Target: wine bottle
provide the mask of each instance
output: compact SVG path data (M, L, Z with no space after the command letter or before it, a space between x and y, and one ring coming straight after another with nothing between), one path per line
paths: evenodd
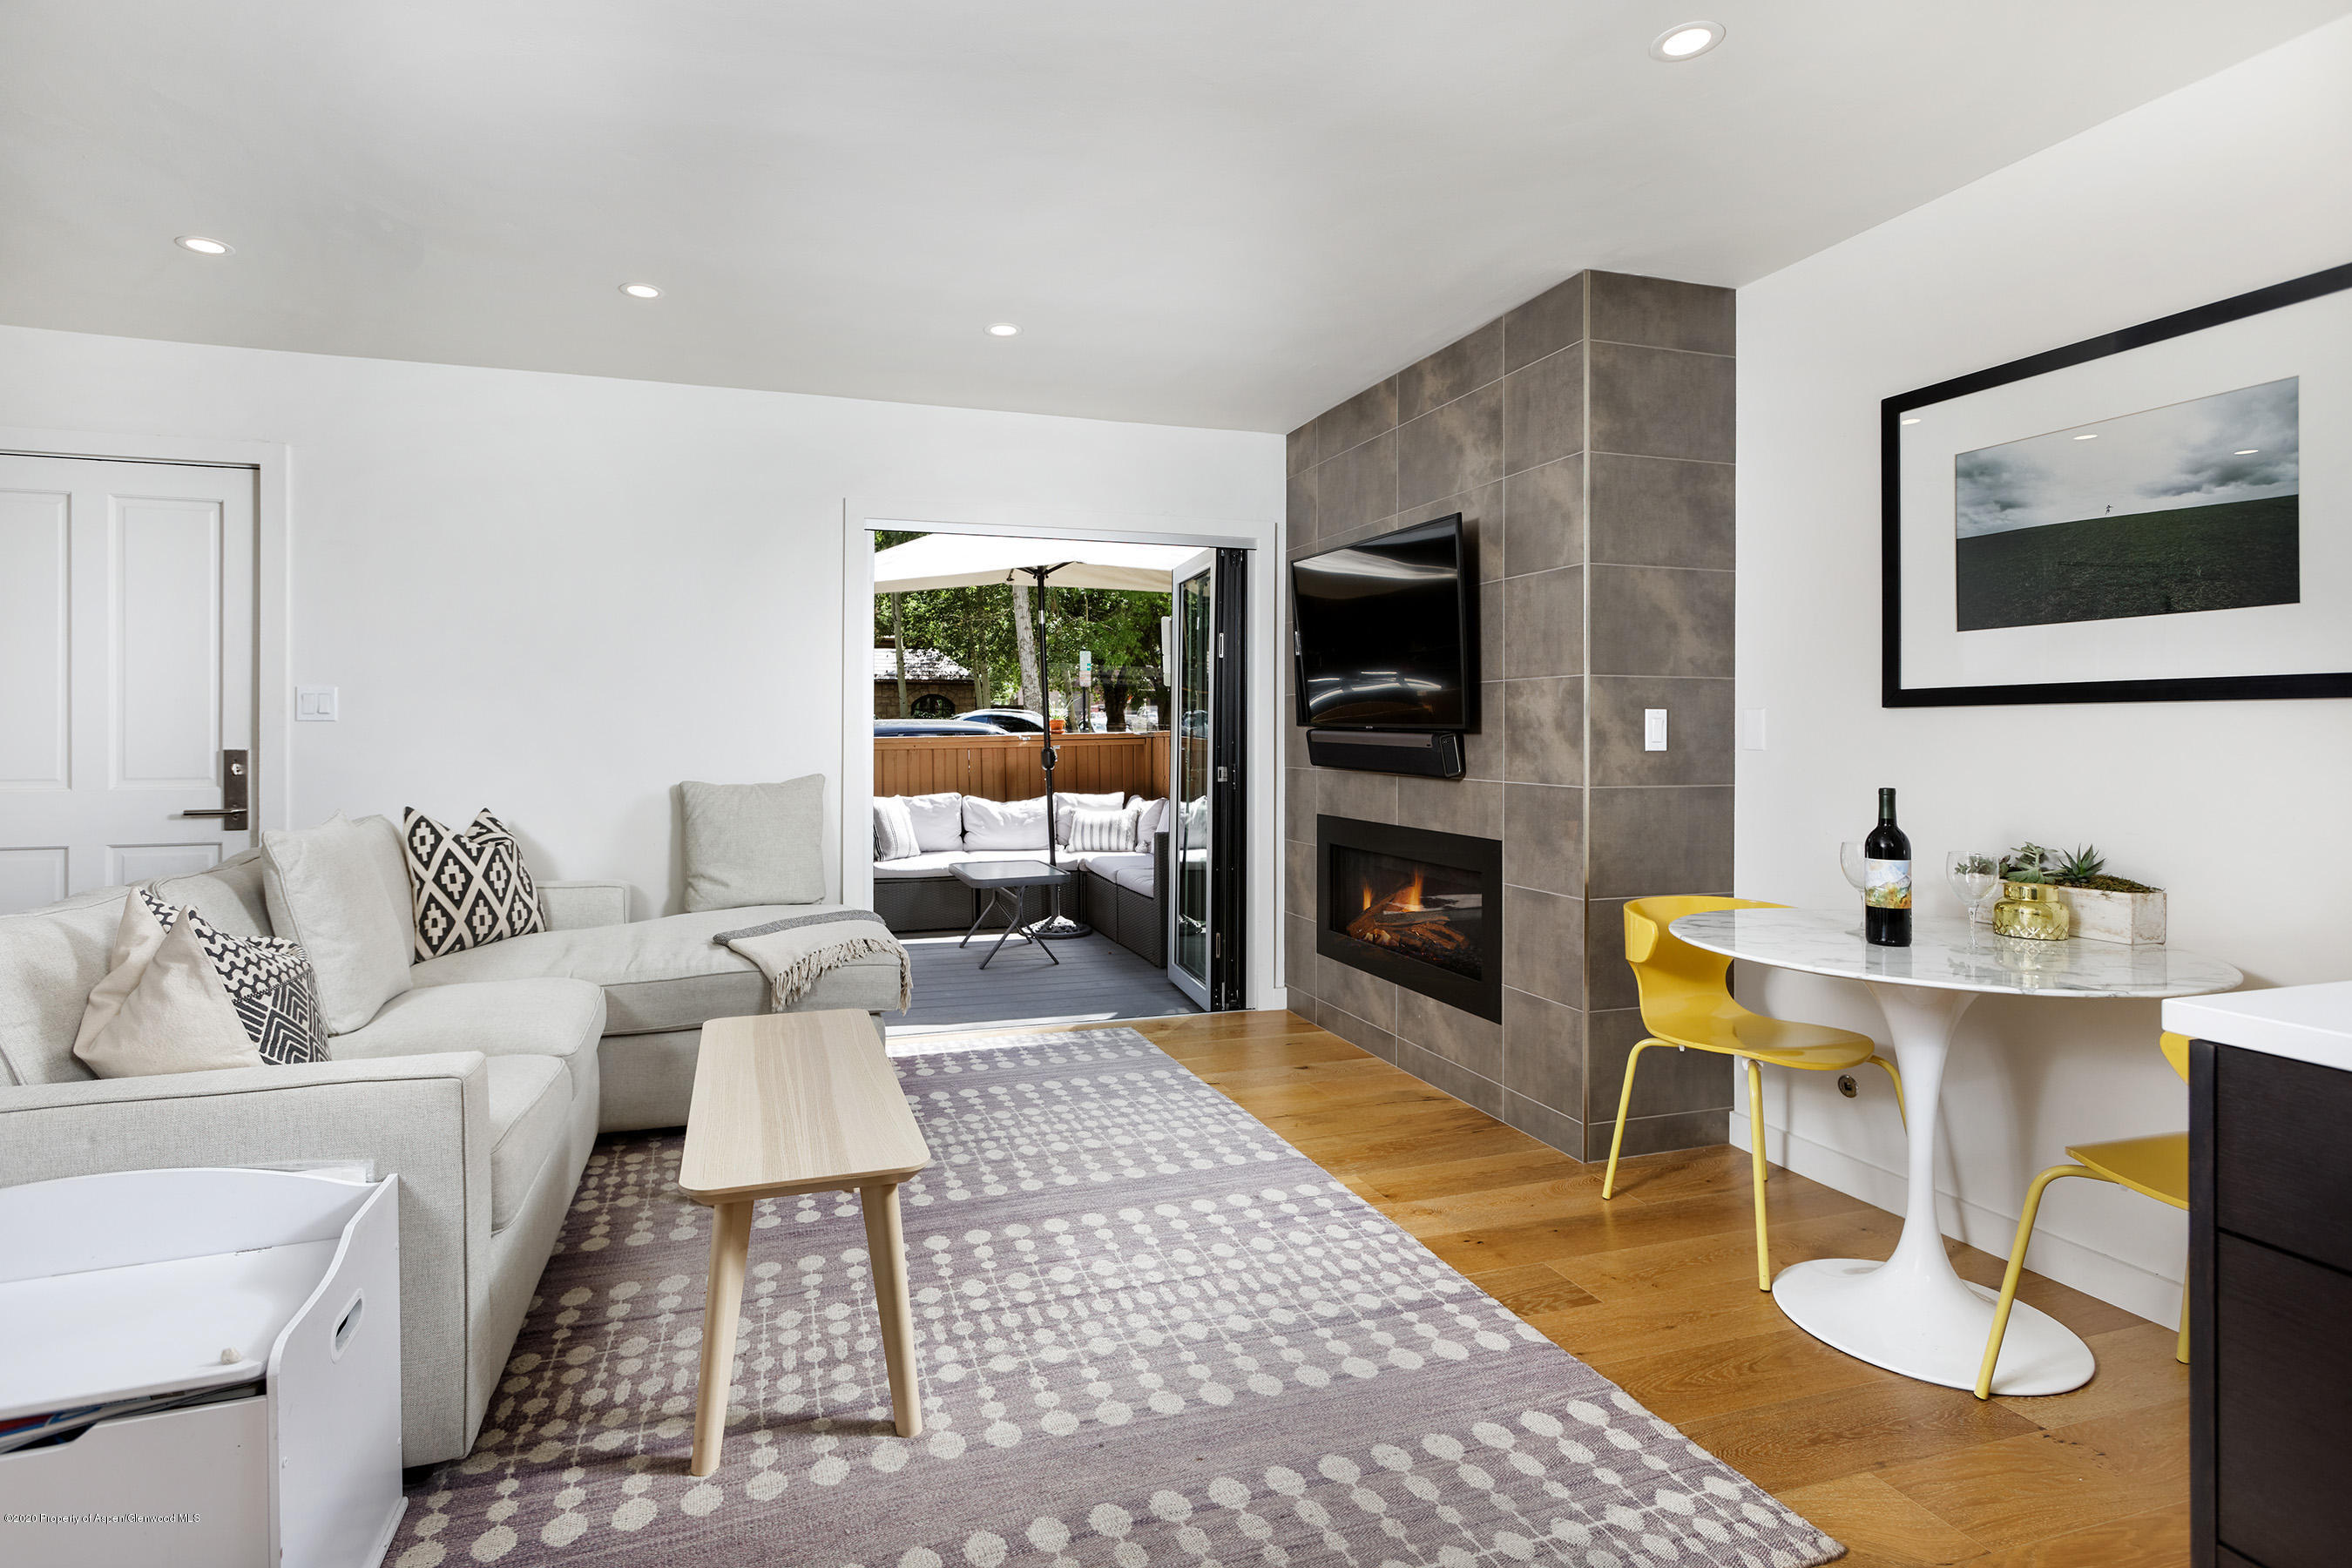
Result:
M1904 947L1911 945L1911 852L1908 839L1896 824L1894 788L1880 788L1878 823L1865 839L1864 921L1866 941L1873 945Z

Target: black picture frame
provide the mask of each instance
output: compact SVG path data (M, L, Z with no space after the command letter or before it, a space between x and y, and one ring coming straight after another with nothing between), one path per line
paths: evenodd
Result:
M1914 688L1905 686L1902 666L1903 526L1899 429L1906 412L2352 289L2352 264L2346 264L1886 398L1881 404L1882 528L1882 707L1890 708L2049 704L2053 703L2352 698L2352 671Z

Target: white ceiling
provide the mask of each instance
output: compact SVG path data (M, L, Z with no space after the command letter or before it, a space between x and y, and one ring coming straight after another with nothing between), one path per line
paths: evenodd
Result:
M85 331L1214 426L1280 431L1588 265L1728 285L1752 279L2068 135L2352 10L2336 0L0 0L0 321ZM1718 50L1671 67L1645 55L1654 34L1696 16L1728 26ZM170 245L183 232L220 236L236 254L205 261ZM633 279L669 290L650 305L617 294Z

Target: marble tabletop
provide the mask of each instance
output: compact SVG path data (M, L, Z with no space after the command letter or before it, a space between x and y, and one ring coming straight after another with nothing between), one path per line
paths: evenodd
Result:
M2160 944L2126 945L2077 941L2049 942L2000 936L1959 918L1914 917L1912 946L1898 948L1871 946L1863 937L1859 903L1850 910L1775 908L1717 910L1684 916L1671 923L1673 934L1694 946L1773 966L1843 978L1948 990L2081 997L2153 998L2190 995L2231 990L2242 983L2242 973L2224 963Z

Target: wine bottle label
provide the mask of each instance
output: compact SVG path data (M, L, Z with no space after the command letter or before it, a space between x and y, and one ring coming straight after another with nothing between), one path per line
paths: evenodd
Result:
M1870 908L1908 910L1911 906L1911 862L1906 859L1867 858L1865 862L1864 901Z

